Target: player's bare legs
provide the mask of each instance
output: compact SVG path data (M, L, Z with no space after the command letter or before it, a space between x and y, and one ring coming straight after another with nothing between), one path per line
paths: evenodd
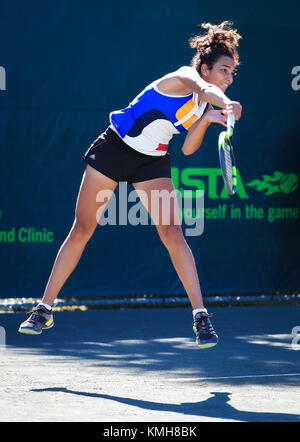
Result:
M141 200L151 216L156 226L159 236L169 253L175 269L186 291L193 308L193 330L196 335L196 344L202 349L210 348L216 345L218 341L218 337L210 321L210 316L204 306L197 272L193 255L183 236L182 229L180 223L179 210L173 184L171 178L161 178L133 184ZM165 197L160 198L152 191L165 191ZM174 198L167 197L173 193Z
M168 203L168 197L160 199L158 206L156 196L152 191L167 191L169 195L175 192L172 180L169 178L159 178L157 179L136 183L135 182L134 186L141 200L151 216L155 224L161 240L169 252L174 267L186 291L192 305L193 309L204 308L202 296L197 272L193 255L184 237L180 223L178 204L176 198L171 198L171 204ZM165 222L170 214L170 222L165 226Z
M19 332L33 335L42 333L42 330L50 328L54 325L52 312L48 306L51 307L59 292L66 281L77 265L88 241L91 237L97 225L97 221L103 212L109 200L118 183L97 171L88 165L83 176L76 204L75 219L71 229L60 249L55 260L44 294L41 304L34 310L29 318L20 325ZM97 193L104 190L107 192L108 198L103 202L96 202ZM46 303L46 306L41 305Z
M96 213L98 217L104 210L108 201L104 203L100 203L96 201L97 193L102 190L114 191L118 183L102 174L88 165L82 179L76 206L74 223L66 239L60 249L57 256L41 302L52 305L63 285L77 265L88 241L91 237L97 225Z

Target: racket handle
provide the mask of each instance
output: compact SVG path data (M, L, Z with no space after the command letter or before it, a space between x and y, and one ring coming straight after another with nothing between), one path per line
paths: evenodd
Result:
M235 119L234 114L232 114L232 113L228 115L227 122L227 126L229 130L230 127L234 128L235 123Z

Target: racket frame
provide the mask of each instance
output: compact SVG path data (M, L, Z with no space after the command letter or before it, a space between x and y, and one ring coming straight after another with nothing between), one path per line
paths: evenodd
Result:
M229 114L227 118L227 131L220 132L218 145L219 151L219 156L221 169L225 186L227 191L229 195L234 195L236 191L237 185L237 176L236 165L233 150L232 141L233 131L235 123L235 119L234 114ZM228 185L227 180L223 166L223 163L225 163L225 154L221 151L226 149L230 152L230 157L232 165L232 175L231 179L232 185L231 187Z

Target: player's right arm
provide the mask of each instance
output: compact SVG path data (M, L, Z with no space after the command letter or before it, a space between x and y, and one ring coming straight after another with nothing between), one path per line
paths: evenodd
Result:
M198 94L200 100L211 104L226 110L226 113L234 113L237 120L240 118L242 109L240 103L231 100L216 86L207 82L203 79L201 77L195 69L189 66L183 66L176 71L163 77L157 85L157 86L162 92L177 95L187 95L192 92L194 92Z
M184 66L177 70L176 72L179 83L180 82L188 89L198 94L201 101L207 102L220 108L226 109L227 105L231 104L231 100L216 86L205 81L198 73L194 68L188 66Z

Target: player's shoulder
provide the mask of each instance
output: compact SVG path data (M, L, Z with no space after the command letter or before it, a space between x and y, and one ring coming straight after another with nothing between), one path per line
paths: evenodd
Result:
M184 66L180 66L177 70L177 72L194 72L196 71L192 66L182 65Z
M182 82L180 78L181 74L181 71L182 67L177 70L169 73L162 77L158 80L155 83L156 88L161 92L165 94L177 96L187 95L191 93L191 89L186 87Z
M199 77L199 75L196 69L191 66L182 66L178 68L175 75L184 76L191 78Z
M172 71L170 71L155 81L159 81L165 79L176 77L183 75L195 75L195 72L197 75L197 71L193 68L190 66L181 66L176 69Z
M194 75L198 75L197 71L192 67L190 66L181 66L176 69L168 73L161 78L162 79L170 78L191 77L189 78L196 76Z

